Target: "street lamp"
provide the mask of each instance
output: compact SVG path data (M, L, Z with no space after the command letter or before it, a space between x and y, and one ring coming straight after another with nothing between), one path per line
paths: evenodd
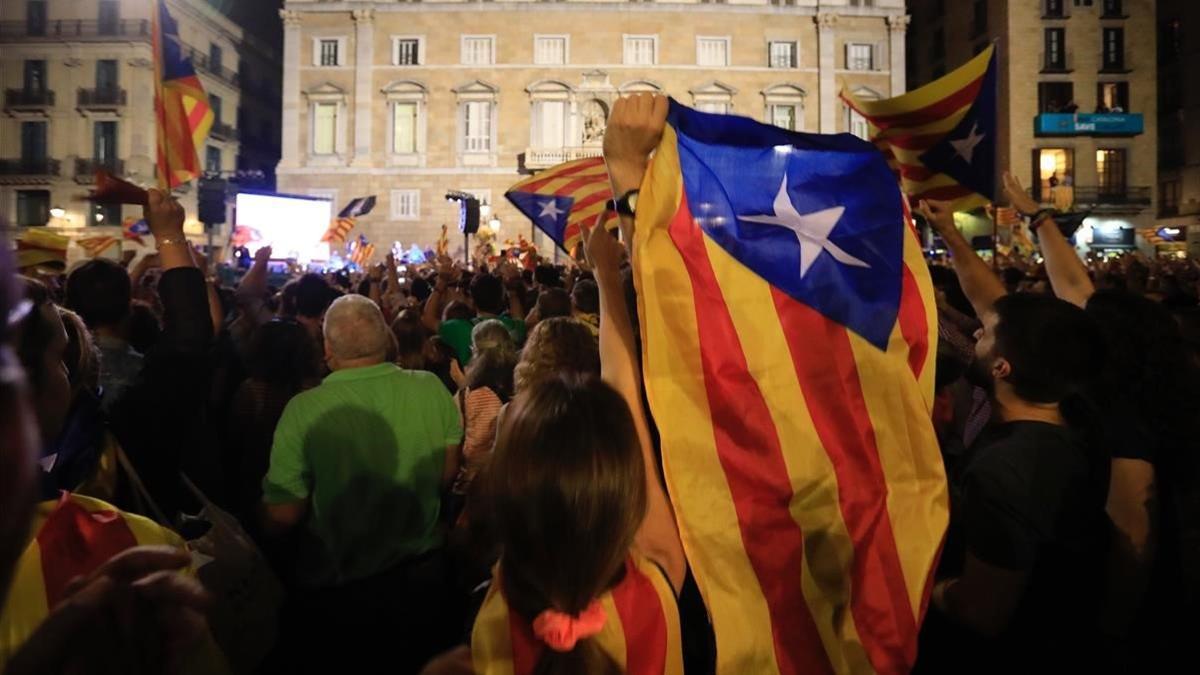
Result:
M50 216L54 218L63 218L66 212L61 206L56 205L49 210Z
M497 234L501 228L501 220L497 216L493 216L488 222L488 225L491 230L493 234Z

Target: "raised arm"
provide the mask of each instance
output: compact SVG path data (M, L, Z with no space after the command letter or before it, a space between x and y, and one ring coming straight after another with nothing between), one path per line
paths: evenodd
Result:
M1052 211L1041 212L1037 203L1027 195L1019 180L1009 172L1004 173L1004 190L1011 204L1023 215L1031 217L1041 213L1038 219L1030 224L1031 229L1037 235L1044 260L1046 272L1056 296L1082 308L1095 291L1093 283L1082 260L1054 222Z
M676 589L681 588L686 571L686 562L675 519L659 474L659 463L654 452L642 399L641 374L627 305L620 275L621 244L601 227L584 230L586 253L595 275L600 297L600 352L603 379L621 394L630 408L641 447L645 470L648 501L647 513L635 540L638 550L660 565ZM657 145L665 124L667 101L665 97L640 95L615 102L605 138L605 154L616 191L626 184L640 185L640 176L635 176L632 168L640 165L644 171L647 157Z
M952 211L948 202L921 200L916 211L926 218L935 231L943 238L951 255L954 269L966 296L971 303L977 315L981 317L990 310L995 301L1007 293L1003 284L990 267L979 257L965 237L955 225Z

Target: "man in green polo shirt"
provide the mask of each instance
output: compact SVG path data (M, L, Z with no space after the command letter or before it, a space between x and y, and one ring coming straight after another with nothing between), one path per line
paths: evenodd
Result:
M264 528L269 535L304 526L296 567L296 582L308 588L328 588L375 576L419 558L442 545L437 525L442 487L455 475L462 430L456 405L439 379L431 373L403 370L385 360L390 340L380 309L366 297L351 294L335 301L326 312L324 328L326 359L333 372L318 387L295 396L288 404L276 428L268 472L264 480Z
M505 325L518 345L523 344L526 334L525 316L521 299L523 288L520 273L510 263L499 268L505 279L486 272L475 274L470 285L470 297L477 316L472 319L452 319L439 323L435 317L439 318L446 291L446 282L444 275L440 275L434 295L426 305L426 325L437 330L442 339L453 348L464 370L471 357L471 335L474 325L488 319L496 319ZM508 285L507 302L507 311L505 285Z

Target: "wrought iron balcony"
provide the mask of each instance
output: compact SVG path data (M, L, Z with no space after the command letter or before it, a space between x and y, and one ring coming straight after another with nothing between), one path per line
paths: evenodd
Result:
M34 109L51 107L55 106L55 95L53 91L45 89L7 89L5 93L5 109Z
M1085 186L1074 187L1074 203L1078 206L1088 206L1102 208L1147 208L1151 205L1151 188L1147 186Z
M44 158L14 158L10 159L0 159L0 177L5 178L4 182L38 182L60 174L60 161L56 159ZM13 178L19 179L14 181Z
M104 159L76 158L75 163L75 179L78 184L89 184L94 182L96 171L102 169L115 176L120 176L124 174L124 161L119 159Z
M526 148L524 166L529 169L540 169L552 167L568 161L601 156L603 151L600 146L590 147L536 148Z
M209 58L208 54L193 47L187 47L187 51L188 57L197 69L208 73L236 87L239 86L240 82L238 73L218 63L212 63Z
M52 41L63 40L105 41L117 38L122 40L149 41L151 34L149 20L98 21L92 20L49 20L41 23L22 21L0 21L0 41L15 39Z
M210 130L210 135L214 138L221 140L236 141L239 137L238 129L226 123L214 123Z
M117 87L107 87L105 88L94 88L90 89L80 88L77 93L77 107L81 109L112 109L123 107L127 104L127 93L125 89Z

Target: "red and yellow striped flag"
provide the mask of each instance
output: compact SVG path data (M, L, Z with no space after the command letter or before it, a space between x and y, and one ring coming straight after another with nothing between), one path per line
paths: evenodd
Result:
M39 503L31 531L36 533L19 560L7 599L0 614L0 671L16 651L32 634L61 600L70 581L77 576L90 574L110 558L131 547L142 545L166 545L184 549L185 544L177 534L145 518L121 511L102 501L72 493L63 493L61 500Z
M956 70L933 82L897 97L875 101L860 100L844 91L839 95L849 106L864 116L869 124L871 139L884 154L893 170L899 176L902 191L912 200L929 199L953 202L953 210L966 211L993 201L996 175L996 82L995 49L994 44Z
M582 226L593 227L600 225L610 230L618 228L619 219L612 216L606 207L613 196L605 162L601 156L566 162L540 172L512 186L505 194L506 198L554 241L564 251L571 252L580 240Z
M119 239L113 236L101 235L78 239L76 242L86 253L90 257L94 257L102 253L114 245L118 243Z
M683 671L679 618L674 592L658 567L644 558L627 560L625 574L620 582L600 599L606 618L605 627L594 638L602 650L614 660L623 672L639 675L682 675ZM511 610L504 599L498 572L473 626L471 652L475 672L479 675L532 675L546 646L533 634L530 621Z
M644 377L652 412L661 435L664 472L688 559L713 621L720 674L907 673L916 659L917 638L948 517L945 476L931 419L937 323L931 281L911 220L887 165L870 145L851 137L796 134L741 118L700 114L672 102L667 127L641 188L634 241L634 260L643 338Z
M356 218L349 218L337 217L331 223L328 230L322 237L321 241L338 245L344 243L349 233L354 227L356 223Z
M197 152L203 147L214 120L208 97L190 61L184 57L176 23L163 0L155 0L152 14L152 43L155 73L155 106L157 141L157 180L160 189L171 189L193 180L203 171Z

